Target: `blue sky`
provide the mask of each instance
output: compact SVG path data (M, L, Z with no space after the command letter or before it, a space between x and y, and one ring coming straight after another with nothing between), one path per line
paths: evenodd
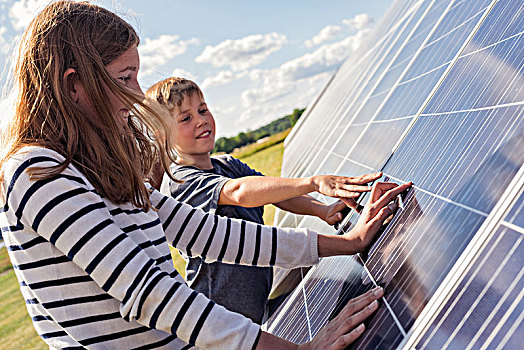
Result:
M243 1L189 0L185 1L135 0L98 0L93 2L118 13L136 28L140 36L141 70L139 80L144 90L157 81L172 75L184 76L197 82L203 89L206 100L217 121L217 136L232 136L241 131L252 130L284 115L291 113L294 108L307 106L320 91L339 64L356 50L361 43L366 40L366 35L391 5L391 0L358 1L344 0L326 1L291 1L285 0ZM6 67L6 60L21 33L34 14L49 2L40 0L0 0L0 67Z

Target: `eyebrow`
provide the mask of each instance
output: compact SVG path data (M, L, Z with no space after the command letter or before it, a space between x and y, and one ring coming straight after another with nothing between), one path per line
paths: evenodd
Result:
M127 70L136 71L137 69L137 67L133 66L127 66L127 67L118 72L119 73L121 73Z

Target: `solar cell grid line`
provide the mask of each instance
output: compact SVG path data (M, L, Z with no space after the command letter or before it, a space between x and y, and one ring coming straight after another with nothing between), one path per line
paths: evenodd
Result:
M354 86L361 86L360 90L367 85L361 81L362 77L368 76L370 74L366 74L369 69L374 69L380 65L375 61L378 59L383 60L386 55L381 54L381 50L388 49L388 42L382 39L379 42L383 41L383 46L381 47L374 46L376 53L373 59L365 61L363 61L364 57L359 60L359 64L364 63L368 66L364 69L358 69L357 72L360 71L359 75L356 79L353 77L349 81ZM332 115L334 116L330 120L337 121L345 116L343 114L339 117L336 116L341 112L333 113L326 112L326 109L333 105L338 107L338 110L346 110L340 106L343 104L334 104L324 100L320 105L314 105L315 109L313 115L317 117L321 126L326 125L325 120L325 114ZM350 66L353 62L349 58L342 66L340 71L338 72L337 77L340 76L343 81L341 86L337 87L343 91L348 90L346 86L348 84L348 79L349 73L344 72L344 67ZM395 33L394 29L406 21L411 11L413 16L415 13L412 7L401 21L393 26L386 35L386 37L391 37ZM287 154L294 154L293 149L294 151L297 147L292 148L290 143L290 151L286 150L284 157L284 162L287 162L287 158L293 158ZM315 134L321 135L324 140L329 140L331 136L325 137L325 130L331 130L328 128ZM296 176L296 172L291 172L287 171L285 165L283 168L285 174L289 176ZM305 137L306 141L310 143L315 143L318 141L312 142L310 138ZM307 157L305 164L310 164L311 160ZM309 129L317 131L317 128L312 127ZM323 112L315 114L315 112L319 110L319 109ZM303 153L303 148L299 148L299 152ZM313 153L312 152L305 153L309 156ZM338 88L334 86L331 90L335 90ZM332 133L336 128L328 132L328 133ZM347 96L349 100L352 96ZM354 56L358 56L356 52ZM358 67L358 64L353 66Z
M486 297L489 290L489 284L496 284L499 288L502 283L508 281L495 281L500 278L501 273L511 259L519 258L522 255L515 254L517 249L521 251L524 247L522 244L522 235L519 235L517 242L512 246L509 252L505 252L506 256L504 260L500 264L497 270L493 274L488 282L488 284L479 294L476 301L471 305L471 309L464 315L463 321L459 324L457 329L453 332L444 346L448 347L450 343L455 341L459 332L461 333L466 321L466 317L474 321L476 317L471 317L474 311L479 311L480 308L477 308L482 298ZM471 340L466 349L471 349L474 344L478 341L481 335L486 329L488 325L494 318L501 308L503 303L507 301L510 296L510 292L514 292L517 288L520 292L517 298L512 297L510 300L514 300L520 303L524 292L524 282L523 278L524 272L524 268L520 268L518 275L514 278L512 283L507 288L506 292L494 307L487 318ZM524 259L519 262L524 264ZM482 312L486 309L482 308ZM500 244L498 241L496 244ZM474 328L469 331L476 329Z
M413 19L416 23L409 33L407 38L403 42L399 42L400 46L394 56L390 61L385 61L381 62L386 65L381 71L380 75L373 86L362 100L358 101L363 103L359 105L352 105L347 113L348 119L344 128L338 135L337 137L332 137L335 135L329 135L326 139L326 143L331 140L329 144L331 145L329 152L330 154L337 146L341 139L346 139L345 135L348 129L359 115L361 110L372 93L381 82L383 78L387 73L389 69L402 50L409 41L410 37L413 36L417 29L423 22L435 3L435 0L424 4L426 7L418 8L421 12L420 17L414 17ZM312 172L315 173L319 169L323 169L326 158L318 164L314 163L307 167L317 169Z
M390 8L387 16L380 20L370 37L368 41L372 45L366 45L365 42L359 50L359 55L356 54L352 57L359 57L357 62L351 57L341 66L340 70L342 75L350 74L346 70L354 70L362 64L365 64L369 62L373 62L373 59L370 60L368 56L371 55L379 56L377 47L382 44L385 39L390 35L391 27L395 27L399 21L398 17L405 16L406 8L410 7L412 2L398 1ZM306 113L306 117L313 106L310 107Z
M513 114L518 116L519 114L519 109L517 108L512 109L514 110L512 111L516 113L517 114ZM497 107L498 111L495 112L499 113L501 109L502 111L503 109L502 107ZM511 110L507 108L504 110L506 111ZM514 106L512 107L518 107L518 105ZM423 133L419 134L422 135L422 134ZM521 114L521 109L520 112ZM504 106L506 107L508 106Z
M269 319L263 324L263 330L288 340L299 344L306 342L310 339L309 333L308 321L306 318L305 303L302 285L304 285L302 281L293 291L290 296L277 309ZM316 267L311 268L315 269Z
M524 228L514 225L502 220L496 229L485 240L484 247L477 250L476 261L470 264L471 268L467 273L430 326L418 344L424 347L437 347L453 345L457 344L463 348L480 347L486 348L498 337L500 342L499 333L503 327L509 328L511 324L511 315L515 309L521 316L524 311L522 301L524 286L524 245L523 241L524 233ZM464 335L463 327L466 318L476 325L467 331L468 335ZM520 339L524 333L524 328L519 328ZM498 277L504 273L509 274L502 279ZM520 202L523 196L521 188L520 193ZM516 214L522 216L522 212L518 210ZM476 319L483 320L479 325ZM502 296L496 292L502 290ZM444 331L447 337L441 336ZM514 326L519 327L520 321ZM501 243L506 243L506 248ZM511 229L510 225L517 229ZM509 271L508 267L514 270Z
M450 60L444 59L449 62L446 70L435 76L435 79L427 84L424 81L422 85L428 85L426 89L429 93L418 91L422 83L417 83L409 94L404 96L406 91L402 92L399 85L397 89L385 103L382 109L377 112L372 123L368 124L367 130L362 133L358 141L356 141L348 153L347 158L355 160L359 162L364 162L368 159L373 159L374 163L367 163L372 167L381 168L398 144L398 140L401 140L417 118L412 119L410 124L407 119L403 119L406 114L419 115L450 70L458 56L465 46L475 29L465 32L469 36L458 50L455 50L455 57ZM387 128L387 125L379 125L378 121L391 114L390 110L400 110L396 106L402 104L408 106L412 106L410 112L404 107L405 113L400 113L401 118L393 119L396 125L395 128L388 132L389 138L381 138L377 137L381 132ZM477 20L477 29L481 22L481 18ZM406 76L409 76L411 70L406 70ZM485 7L484 16L489 11ZM425 55L424 51L420 54L419 58ZM417 98L425 100L416 102ZM375 139L380 142L374 144ZM389 128L393 128L390 124Z
M336 121L336 126L331 128L327 133L318 133L322 137L312 143L319 143L321 148L331 148L336 140L343 134L347 135L347 127L351 122L356 110L369 94L371 89L385 72L392 59L397 53L399 49L405 42L407 37L412 31L417 22L417 16L423 16L427 7L432 4L428 2L419 5L418 9L412 11L411 15L405 19L403 25L399 27L399 33L396 35L392 44L385 48L385 54L377 55L382 58L377 62L370 64L373 68L370 72L367 82L356 82L360 87L355 95L349 100L347 105L341 106L341 110L340 117L331 118ZM317 163L323 159L317 153L315 159L306 161L307 167L304 172L307 173L317 167ZM314 154L314 152L308 152Z
M303 128L306 135L301 135L301 139L295 140L299 143L303 143L305 139L311 142L311 138L306 136L316 137L316 134L321 134L326 127L325 118L320 120L316 120L313 118L309 118L309 108L306 115L308 119ZM373 66L373 62L380 56L380 52L369 51L363 56L368 56L372 53L374 57L372 57L367 60L362 60L357 64L350 68L357 71L357 78L350 82L358 86L359 81L362 77L366 77L366 70ZM351 86L347 86L347 82L344 82L344 87L342 90L339 82L337 86L337 81L339 81L341 76L345 76L350 73L344 71L344 67L349 65L346 64L341 67L333 76L332 80L335 80L334 86L329 90L342 91L347 94L351 94L353 90ZM326 105L330 108L340 108L341 102L331 101L335 95L322 100L323 105L318 108L326 110ZM293 149L297 145L290 144L286 152L291 153ZM315 133L311 135L308 134L308 130L315 130ZM360 69L355 69L360 67L361 63L365 66ZM329 124L336 118L330 118ZM380 40L382 42L386 41L387 37ZM337 113L329 112L330 115L335 115ZM292 157L284 156L285 160ZM311 108L316 108L316 103Z
M416 104L406 102L406 99L403 100L403 103L405 103L405 105L414 105L415 107L419 107L419 111L416 112L419 114L423 107L431 97L432 93L437 89L439 83L437 82L437 84L433 83L429 85L433 89L431 93L429 95L423 94L417 94L410 96L411 100L414 96L420 96L426 100L424 102L414 103ZM354 151L354 153L365 153L367 149L368 150L376 150L377 148L378 147L373 147L369 145L366 145L366 150L362 150L362 147L358 148L357 145L359 140L363 139L363 135L365 135L365 130L360 136L354 143L349 152ZM395 144L395 142L391 141L390 142L390 146L385 149L389 148L390 149L385 151L387 152L381 157L383 158L382 162L384 162L388 157L391 153L391 150ZM439 81L442 81L443 77L444 77L451 66L451 63L445 73L444 71ZM380 108L372 118L372 120L376 117L380 117L379 113L381 112ZM399 133L403 134L400 131L401 129L404 133L406 129L409 129L409 124L407 128L399 127ZM420 51L419 51L416 56L412 58L411 65L415 61L417 57L420 53ZM465 42L459 50L456 51L460 52L466 44L465 43L469 40L464 40ZM408 74L409 72L409 67L404 71L403 75ZM381 166L381 164L372 164L371 167L376 167ZM378 139L383 142L386 141L385 137L383 138ZM387 140L393 140L396 138L394 137L389 137ZM485 4L483 3L475 3L479 5L480 6ZM335 172L339 171L339 170L342 165L337 169L336 168ZM442 16L441 19L442 20L447 16ZM485 13L489 12L486 8ZM367 128L371 127L368 123ZM482 21L479 19L478 24ZM429 40L430 36L428 36L427 40ZM402 78L397 79L401 81ZM393 95L393 100L395 97L395 95ZM437 30L434 27L433 30ZM406 122L404 122L404 125L406 125ZM447 6L452 5L451 3ZM452 59L456 59L456 57ZM389 92L392 93L393 91ZM384 101L387 102L387 100Z
M446 266L446 258L453 259L457 252L451 250L447 255L437 256L431 249L437 245L429 240L449 238L450 244L455 244L460 247L462 236L454 237L454 231L459 229L464 225L457 221L458 226L453 226L458 215L464 215L464 210L453 215L444 215L440 224L449 226L448 230L436 228L422 236L417 236L417 242L410 242L408 237L418 230L417 221L425 217L421 215L416 215L411 224L404 216L399 226L392 222L388 228L392 228L389 232L385 232L378 242L365 260L367 268L378 283L386 288L387 293L386 297L404 327L408 330L420 307L424 304L426 297L435 286L425 280L429 278L438 280L445 269L435 271L435 266ZM436 207L432 204L437 200L429 200L427 204L429 208L433 207L445 214L453 213L449 205ZM407 212L413 211L413 201L407 200L406 207ZM426 273L415 280L410 277L419 270ZM473 215L476 219L473 223L477 228L481 220ZM434 226L435 222L425 221L424 226ZM417 205L421 205L427 211L424 201L419 200ZM411 244L407 249L402 247L406 242ZM386 241L385 248L379 244ZM406 305L410 305L410 310L406 310ZM394 255L401 253L400 257ZM387 269L382 268L387 265Z
M467 48L462 56L457 62L457 69L465 70L470 66L477 68L482 67L484 74L488 74L491 79L487 79L482 75L478 76L479 69L475 69L473 74L464 78L470 78L482 79L486 87L490 87L489 82L497 82L492 91L499 96L480 94L478 90L473 94L471 90L476 87L470 84L470 79L464 82L459 75L448 81L453 87L460 88L461 95L473 96L475 103L470 100L458 99L449 99L450 93L455 90L449 88L438 91L435 95L440 104L430 104L425 112L429 114L442 111L471 109L518 101L522 101L522 50L518 48L522 41L522 28L514 27L514 31L505 31L503 26L496 26L496 21L507 20L514 22L517 15L522 20L522 4L515 8L515 2L501 1L494 7L492 15L486 17L486 25L481 27L478 33ZM519 79L509 85L505 79L494 80L497 74L491 66L498 70L508 66L514 68L505 71L511 79ZM502 83L506 86L506 90L511 87L515 88L514 93L507 96L504 100L500 100L500 90L497 86ZM468 103L466 107L457 107L452 104L462 101ZM513 41L511 46L506 46L508 40ZM489 40L493 37L497 37L497 41ZM508 36L502 37L501 31ZM508 59L507 55L514 55ZM497 49L502 52L502 57Z
M437 314L441 312L446 302L449 298L454 289L470 265L472 260L478 256L478 252L482 250L488 240L490 234L495 230L501 219L506 212L508 207L520 193L522 198L522 190L524 187L524 166L522 166L511 182L506 188L501 198L490 213L489 217L483 222L482 227L478 230L476 234L439 287L419 317L414 327L409 331L407 339L404 344L405 348L413 348L425 333L427 329L434 321Z

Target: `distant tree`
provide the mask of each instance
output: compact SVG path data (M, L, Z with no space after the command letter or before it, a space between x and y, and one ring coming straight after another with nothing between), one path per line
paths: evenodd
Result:
M278 119L253 131L249 130L246 132L240 132L237 136L231 137L222 137L216 140L215 144L214 153L220 152L231 153L234 149L254 142L262 138L273 135L286 130L293 126L298 120L306 108L302 109L294 109L293 113Z

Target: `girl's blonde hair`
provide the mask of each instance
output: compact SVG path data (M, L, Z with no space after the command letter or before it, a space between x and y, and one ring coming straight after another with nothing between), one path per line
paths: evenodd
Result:
M118 204L129 202L145 210L151 209L149 194L144 182L155 160L159 158L165 171L175 156L170 146L169 117L158 104L145 100L140 94L129 91L107 73L106 66L134 45L139 45L139 38L132 26L112 12L88 2L58 1L49 5L35 17L24 34L20 45L15 72L15 81L19 91L15 107L15 115L5 136L7 151L0 160L0 168L7 159L24 146L35 145L51 149L63 155L66 160L61 164L48 168L34 167L28 170L33 179L46 179L57 175L71 163L84 173L99 194ZM97 117L95 121L79 108L70 95L71 87L68 81L63 81L63 74L71 67L82 83ZM104 86L118 96L131 110L133 115L123 130L115 120L104 92Z
M200 99L204 99L203 93L196 83L186 78L175 77L171 77L158 82L149 88L146 92L146 96L153 100L154 100L165 106L171 114L174 112L180 112L180 109L185 97L191 97L192 94L196 93Z

